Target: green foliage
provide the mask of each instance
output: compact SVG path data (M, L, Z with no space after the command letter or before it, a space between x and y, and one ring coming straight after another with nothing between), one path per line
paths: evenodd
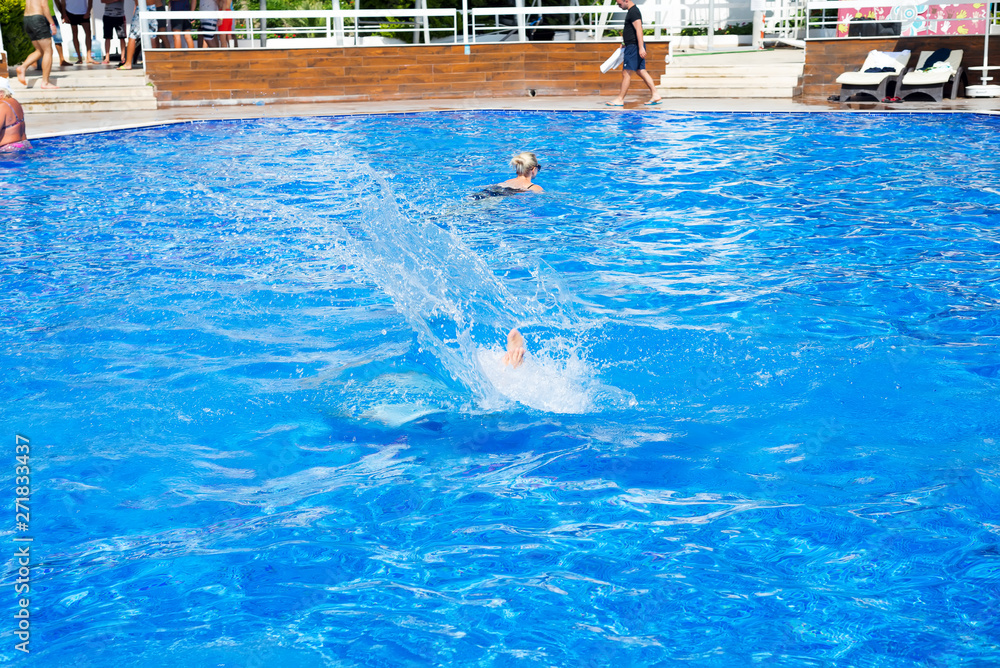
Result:
M0 29L2 33L4 47L8 54L8 64L16 64L20 63L33 51L33 47L23 29L23 19L25 7L25 0L0 0Z
M721 29L715 31L715 35L752 35L752 23L742 23L740 24L729 24ZM681 29L680 36L707 36L707 28L703 27L690 27Z

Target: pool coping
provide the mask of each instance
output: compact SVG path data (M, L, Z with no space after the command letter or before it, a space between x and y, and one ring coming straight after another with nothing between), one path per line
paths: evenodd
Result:
M684 98L664 99L662 104L655 107L644 107L642 98L630 99L624 108L608 109L604 104L608 98L597 96L409 100L399 101L273 104L235 106L231 105L163 108L154 110L134 111L53 113L49 112L25 113L29 138L41 138L132 129L210 120L243 120L269 118L321 117L456 111L567 111L619 113L654 113L673 112L702 113L865 113L888 114L970 114L1000 115L1000 100L991 98L946 100L942 103L928 102L908 103L904 106L875 103L856 103L845 105L819 100L765 99L704 99Z

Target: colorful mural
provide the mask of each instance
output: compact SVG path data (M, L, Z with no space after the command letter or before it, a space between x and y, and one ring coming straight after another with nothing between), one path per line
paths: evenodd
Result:
M900 36L985 34L988 3L972 3L974 4L908 5L891 7L847 8L838 10L838 19L837 32L838 37L845 37L849 35L850 23L854 21L873 21L881 23L900 23Z

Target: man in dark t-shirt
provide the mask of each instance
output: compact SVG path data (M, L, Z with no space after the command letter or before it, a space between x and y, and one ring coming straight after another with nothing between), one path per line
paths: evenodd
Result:
M629 89L631 81L630 71L636 72L651 92L651 98L645 105L656 105L660 103L661 98L651 77L645 69L645 61L646 51L644 45L644 39L641 14L639 9L632 0L615 0L619 8L627 11L624 23L623 38L624 59L623 64L623 75L621 87L618 97L605 104L609 106L623 106L625 97Z

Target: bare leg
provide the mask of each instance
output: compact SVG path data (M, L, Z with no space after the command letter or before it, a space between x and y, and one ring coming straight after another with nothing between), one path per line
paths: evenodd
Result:
M102 64L106 64L110 63L110 39L105 39L105 44L104 53L103 57Z
M123 56L123 63L117 68L120 70L128 70L132 69L132 65L134 58L136 47L136 40L132 38L129 38L127 48Z
M658 101L662 99L655 87L655 84L652 78L645 69L638 70L638 74L648 88L651 92L651 97L650 102Z
M39 53L37 50L28 56L28 58L23 63L15 68L18 81L23 85L27 85L25 74L28 65L33 64L38 58Z
M523 337L516 328L510 331L507 338L507 347L506 352L503 357L503 364L510 365L516 368L521 365L526 351L525 342Z
M50 76L52 65L53 48L51 39L47 39L39 42L42 50L42 83L40 87L45 89L59 88L50 82Z
M59 57L59 61L60 67L63 67L72 64L66 60L63 51L62 44L54 44L54 48Z
M28 68L41 59L43 83L41 88L52 87L49 83L49 74L51 69L52 51L52 44L50 39L44 40L33 40L34 51L30 54L21 65L16 68L17 77L20 83L27 85L25 75Z
M629 70L623 69L622 73L623 75L619 95L608 104L612 106L622 106L624 103L625 97L629 89L631 81Z
M92 57L91 45L92 41L90 26L89 20L83 24L86 42L86 64L98 64Z
M79 65L83 63L83 55L80 49L79 40L79 24L71 24L71 28L73 41L74 49L77 54L77 60L75 64Z

